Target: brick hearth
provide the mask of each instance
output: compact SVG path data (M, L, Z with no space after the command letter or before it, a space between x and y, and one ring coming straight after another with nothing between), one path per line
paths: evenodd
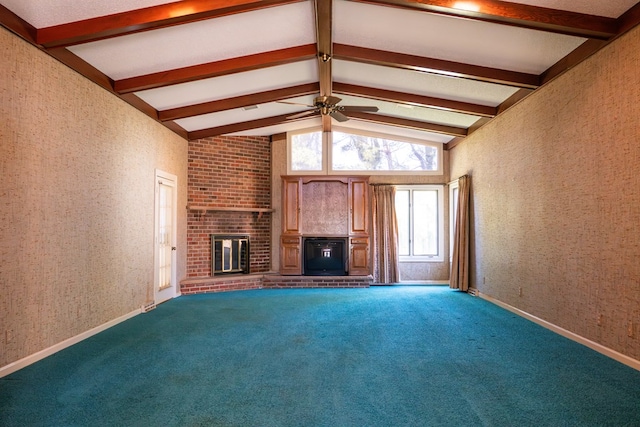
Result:
M245 275L235 275L231 276L191 279L186 279L181 282L181 291L182 295L205 293L222 292L255 289L313 288L366 288L370 287L373 281L372 276L283 276L275 274L249 274Z

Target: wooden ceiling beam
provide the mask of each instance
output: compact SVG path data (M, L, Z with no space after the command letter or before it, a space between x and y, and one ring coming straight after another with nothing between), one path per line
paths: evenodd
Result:
M457 137L467 137L467 129L459 127L443 125L421 121L390 116L373 113L359 112L349 112L348 114L349 118L370 122L407 128L449 135Z
M497 109L499 115L505 111L509 108L517 103L533 92L533 90L527 89L520 89L500 104Z
M454 112L459 113L491 118L497 114L497 108L489 106L456 101L426 96L374 88L342 83L334 82L333 87L334 93L363 97L383 101L395 103Z
M341 44L334 44L334 59L344 60L416 71L480 81L500 84L523 88L534 89L539 86L540 80L538 75L524 73L480 66L412 55Z
M586 41L552 66L543 73L541 75L541 84L544 84L578 64L583 61L606 45L608 42L600 40L591 39Z
M223 60L219 61L144 75L115 81L114 85L115 91L121 94L151 89L198 80L265 68L315 58L316 54L316 46L312 44L304 45Z
M333 54L332 31L332 0L314 0L316 23L317 57L320 92L320 96L330 96L332 93L332 61ZM326 115L322 117L322 127L324 132L330 132L332 123L330 117Z
M185 0L166 4L105 16L39 29L36 38L37 43L47 48L73 45L150 30L188 23L275 6L297 2L302 0Z
M640 25L640 1L628 10L617 20L618 30L618 35L624 34L631 29L639 25Z
M291 87L267 91L229 98L203 103L159 111L159 119L164 122L184 118L223 111L255 105L284 100L284 99L318 93L320 85L316 82Z
M107 76L88 63L65 48L47 49L47 53L76 72L128 103L132 106L156 121L160 121L158 111L134 94L133 93L121 94L116 93L113 89L113 81ZM165 126L183 138L187 139L187 132L182 128L173 122L165 122Z
M113 80L93 66L82 59L65 48L55 48L46 51L49 55L56 59L70 68L88 79L101 87L115 94L113 87L114 83Z
M174 122L167 122L163 124L163 125L172 131L186 140L188 140L188 132L183 128Z
M0 4L0 25L22 38L35 45L35 43L37 32L36 28L31 25L7 8Z
M314 113L304 117L292 119L288 118L297 113L292 113L243 122L220 126L211 128L188 132L188 139L192 140L228 134L277 125L306 119L315 117L320 113Z
M535 6L497 0L476 0L465 2L454 0L352 0L366 3L422 11L456 17L479 20L487 22L581 37L607 40L618 34L618 22L613 18L591 15L568 11Z
M446 151L448 151L452 149L459 144L465 140L466 139L461 137L457 137L445 144L443 144L443 149Z

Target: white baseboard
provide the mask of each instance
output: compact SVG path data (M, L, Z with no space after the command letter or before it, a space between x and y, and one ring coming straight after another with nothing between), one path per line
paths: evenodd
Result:
M444 286L444 285L448 286L450 281L446 280L401 280L401 281L396 284L403 285L440 285Z
M140 309L134 311L119 317L80 334L65 340L57 344L14 362L0 368L0 378L4 377L40 360L41 360L57 352L64 349L120 323L133 317L141 313Z
M604 346L549 322L494 298L479 292L480 297L505 309L527 319L548 329L558 334L581 344L630 367L640 371L640 360L637 360Z

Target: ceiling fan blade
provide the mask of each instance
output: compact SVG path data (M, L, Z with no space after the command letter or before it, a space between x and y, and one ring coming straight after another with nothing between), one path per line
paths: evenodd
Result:
M312 115L317 113L317 110L309 110L307 111L306 111L294 114L290 116L286 117L286 119L291 120L301 118Z
M335 110L329 113L329 115L333 118L337 120L339 122L344 122L348 120L348 117L340 112Z
M353 111L354 112L376 112L379 110L378 107L374 106L341 106L339 111L349 112Z

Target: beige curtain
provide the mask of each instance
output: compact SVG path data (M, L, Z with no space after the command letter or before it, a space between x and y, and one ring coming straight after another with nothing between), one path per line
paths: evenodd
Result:
M397 251L398 244L397 239L398 229L395 211L395 187L390 185L378 185L373 187L372 209L373 229L373 242L372 246L373 258L373 278L375 283L397 283L399 280L399 267Z
M459 178L458 183L458 201L456 219L453 240L453 250L450 279L450 288L458 289L466 292L469 287L469 241L470 229L469 210L470 188L471 181L469 176L466 175Z

